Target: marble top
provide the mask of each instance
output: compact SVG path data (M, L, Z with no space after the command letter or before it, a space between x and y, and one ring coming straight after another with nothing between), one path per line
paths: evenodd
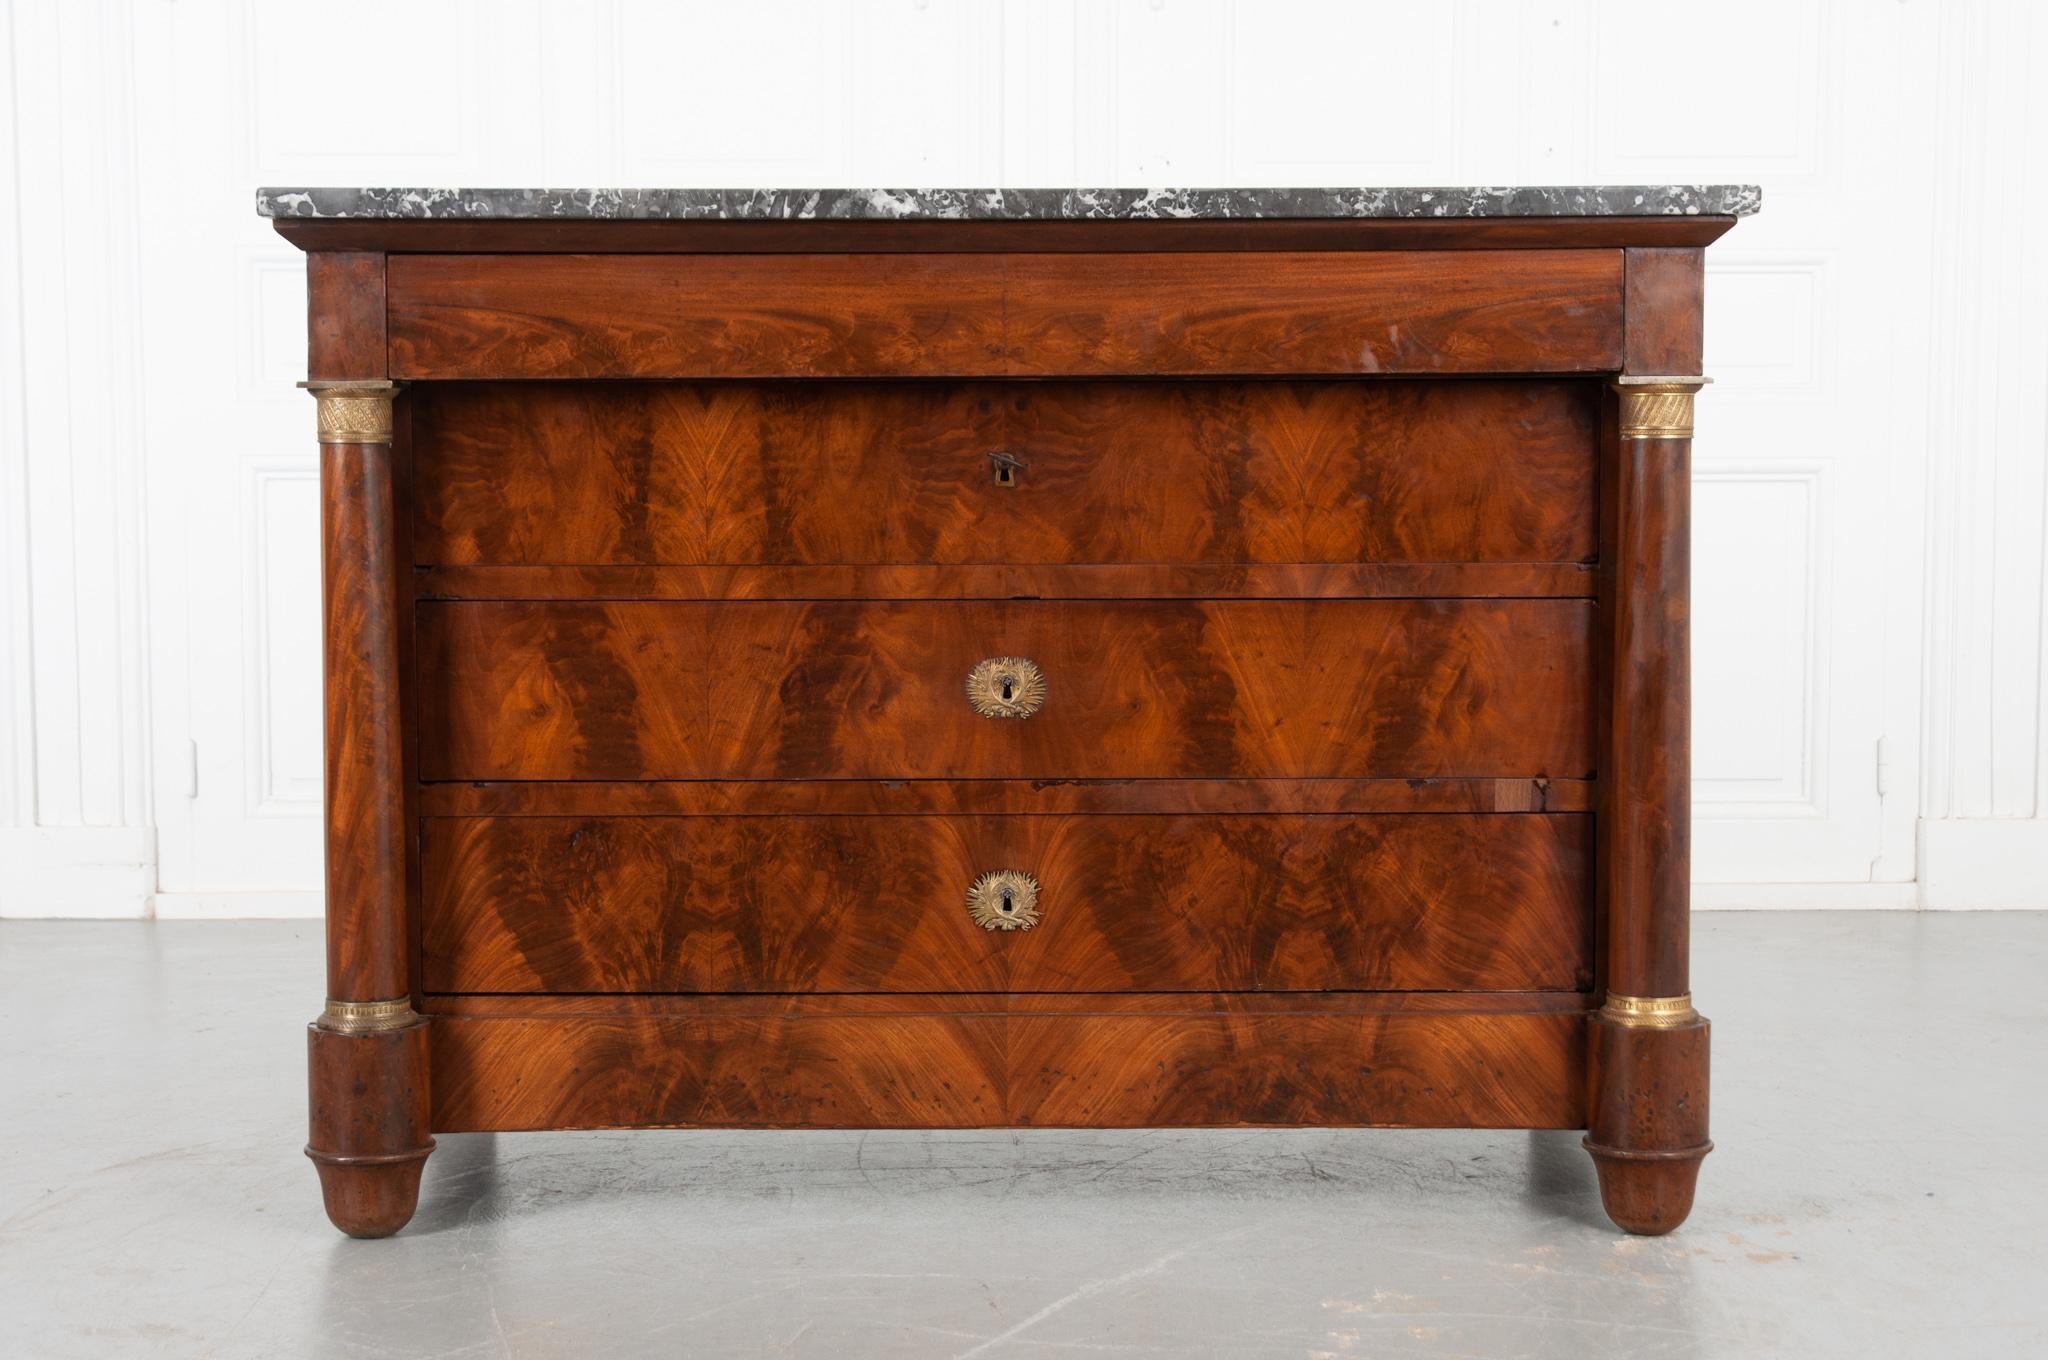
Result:
M605 189L265 187L256 191L257 212L266 217L429 219L924 220L1467 218L1601 216L1749 215L1761 206L1761 189L1753 185L1640 185L1185 189Z

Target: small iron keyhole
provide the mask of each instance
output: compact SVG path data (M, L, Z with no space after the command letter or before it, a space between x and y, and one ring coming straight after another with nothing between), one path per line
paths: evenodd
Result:
M1000 910L1006 914L1014 912L1014 903L1012 890L1006 886L1001 893L1001 903Z
M1001 677L1001 698L1007 702L1013 700L1014 677L1007 674Z

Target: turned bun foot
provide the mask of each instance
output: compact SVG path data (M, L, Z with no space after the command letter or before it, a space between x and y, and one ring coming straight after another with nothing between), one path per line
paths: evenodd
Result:
M326 1213L336 1228L354 1238L386 1237L403 1228L415 1212L422 1169L435 1144L428 1131L427 1024L400 1002L388 1004L399 1027L362 1032L328 1029L319 1022L309 1028L310 1138L305 1151L318 1170Z
M327 1217L337 1229L354 1238L382 1238L395 1234L409 1222L416 1209L420 1181L425 1161L435 1145L430 1137L425 1148L388 1157L349 1157L323 1153L309 1146L306 1154L316 1163Z
M1694 1149L1669 1152L1631 1152L1597 1146L1589 1135L1584 1144L1594 1160L1603 1207L1609 1218L1627 1233L1652 1236L1667 1234L1681 1225L1691 1212L1700 1162L1711 1148L1711 1142Z
M1591 1020L1589 1033L1590 1101L1586 1147L1595 1162L1603 1205L1609 1217L1627 1233L1663 1235L1681 1226L1691 1211L1700 1162L1713 1147L1708 1138L1708 1023L1694 1013L1685 997L1682 1011L1645 1015L1611 999Z

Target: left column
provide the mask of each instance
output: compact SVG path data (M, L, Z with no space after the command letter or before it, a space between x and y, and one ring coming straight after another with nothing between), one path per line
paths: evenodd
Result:
M336 1227L355 1237L386 1237L402 1228L414 1213L423 1164L430 1153L427 1027L414 1009L408 900L401 584L404 566L398 532L393 444L395 384L382 379L318 379L304 384L317 400L321 466L325 773L327 1001L309 1030L310 1136L306 1152L318 1168L327 1214Z

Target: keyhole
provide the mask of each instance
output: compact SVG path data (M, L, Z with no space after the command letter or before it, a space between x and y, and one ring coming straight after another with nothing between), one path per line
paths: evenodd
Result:
M1013 690L1014 678L1005 674L1001 679L1001 696L1004 701L1011 701L1013 697Z
M998 485L1008 487L1014 484L1012 467L1006 463L998 463L995 480Z
M1010 889L1004 888L1002 892L1002 901L1000 910L1007 914L1013 912L1013 897Z

